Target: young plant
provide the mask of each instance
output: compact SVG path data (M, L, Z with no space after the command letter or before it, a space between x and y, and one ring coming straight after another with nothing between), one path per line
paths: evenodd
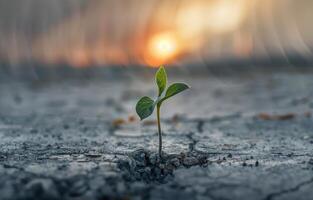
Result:
M167 75L164 67L162 65L158 70L155 75L155 80L158 87L158 97L154 100L147 96L142 97L137 103L136 106L136 111L141 120L142 120L150 116L153 112L156 106L157 123L158 127L159 143L159 156L161 159L162 155L162 135L160 119L160 109L163 102L173 96L189 88L189 86L184 83L175 83L169 86L164 94L165 88L166 90L167 80Z

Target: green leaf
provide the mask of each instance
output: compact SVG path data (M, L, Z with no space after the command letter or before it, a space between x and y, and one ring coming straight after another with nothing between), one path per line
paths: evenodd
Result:
M155 106L154 101L150 98L146 96L144 96L137 102L136 107L136 111L141 120L142 120L150 116L153 112Z
M159 93L158 91L158 96L161 96L164 91L166 87L167 81L167 75L164 67L163 66L159 66L161 67L159 68L155 75L155 79L158 87Z
M175 83L171 85L170 85L167 90L165 96L162 100L163 101L183 91L190 88L187 84L183 83Z

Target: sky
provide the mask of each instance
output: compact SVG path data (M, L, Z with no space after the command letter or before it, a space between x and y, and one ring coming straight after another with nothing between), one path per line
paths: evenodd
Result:
M94 65L121 64L141 64L151 66L170 63L178 64L186 62L200 62L204 60L221 60L227 58L234 58L269 57L274 54L284 56L295 53L307 57L312 57L313 29L311 25L313 1L309 0L167 0L160 1L154 0L52 0L0 0L0 59L13 64L23 62L37 61L50 64L66 63L78 67Z

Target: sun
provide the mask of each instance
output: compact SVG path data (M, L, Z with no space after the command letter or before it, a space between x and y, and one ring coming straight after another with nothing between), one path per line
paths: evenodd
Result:
M165 33L160 33L153 36L148 40L147 49L147 51L145 55L145 59L147 63L151 66L156 67L161 64L167 64L165 63L171 60L177 55L179 51L178 40L174 33L167 32Z

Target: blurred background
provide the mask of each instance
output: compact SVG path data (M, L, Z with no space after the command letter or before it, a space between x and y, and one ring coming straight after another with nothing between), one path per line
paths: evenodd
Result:
M312 63L313 37L312 17L313 1L309 0L197 0L190 1L180 0L90 0L0 0L0 58L2 68L17 69L27 65L54 66L64 65L77 68L112 66L144 66L155 67L162 64L192 68L200 68L204 66L223 64L232 65L238 64L255 65L306 65Z

